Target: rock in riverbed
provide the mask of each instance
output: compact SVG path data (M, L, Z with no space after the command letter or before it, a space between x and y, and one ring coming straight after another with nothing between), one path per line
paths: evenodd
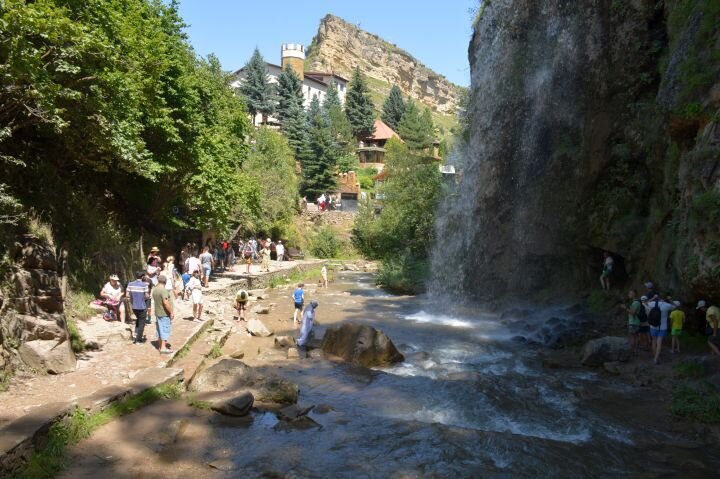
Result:
M297 385L274 375L260 372L248 366L241 361L227 358L220 361L197 374L189 385L189 390L197 392L224 391L232 391L239 390L251 392L256 402L280 404L295 404L298 399L299 389Z
M249 333L254 336L265 337L271 336L273 334L259 319L253 318L248 322L247 327Z
M583 349L581 361L583 365L592 367L601 366L606 362L621 361L629 361L631 354L630 346L627 338L617 337L608 337L610 336L592 340L587 342Z
M329 328L325 334L321 347L324 352L338 357L348 362L366 367L383 366L403 361L404 357L397 349L390 339L385 333L370 326L351 323L345 323L341 325Z

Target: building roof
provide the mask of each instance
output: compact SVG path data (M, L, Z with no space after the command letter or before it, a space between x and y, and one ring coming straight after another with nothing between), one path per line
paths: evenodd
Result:
M373 135L367 137L367 140L388 140L394 137L400 139L399 135L396 132L380 119L375 119L374 124L375 130Z
M305 77L305 79L314 82L323 86L327 88L328 84L312 76L308 76L306 72ZM267 62L266 61L266 66L269 67L273 67L282 70L282 66ZM241 74L245 67L239 69L234 72L234 76L238 76Z
M338 79L343 81L343 82L347 83L350 81L346 78L341 76L334 73L323 72L315 71L307 71L306 70L305 75L307 75L328 76L330 76Z

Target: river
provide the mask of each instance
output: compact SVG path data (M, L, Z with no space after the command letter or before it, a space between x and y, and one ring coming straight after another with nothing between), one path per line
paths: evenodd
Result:
M614 477L713 477L719 466L718 455L680 434L667 432L667 406L654 399L650 390L644 392L600 372L584 369L543 369L538 358L539 348L517 340L515 319L477 312L463 316L445 316L433 312L433 306L425 297L394 297L374 287L371 274L345 272L322 298L318 316L321 325L343 320L361 321L384 330L406 356L406 361L388 369L366 370L316 358L269 369L299 384L301 404L318 406L308 415L321 426L303 430L277 430L278 419L271 413L257 413L241 426L213 419L214 414L203 410L190 415L198 428L195 435L203 441L164 457L186 464L178 469L161 461L149 469L162 468L164 477L190 473L203 477L308 477L347 478L426 477L551 477L555 478ZM219 457L226 459L225 473L205 466ZM150 406L145 414L153 416L156 406ZM527 318L516 322L526 326Z

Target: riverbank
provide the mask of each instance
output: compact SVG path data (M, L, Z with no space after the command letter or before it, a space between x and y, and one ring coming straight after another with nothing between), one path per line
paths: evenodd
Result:
M215 276L205 293L205 323L192 322L191 302L177 301L177 318L173 325L171 343L176 351L171 355L160 355L151 342L154 335L154 325L146 328L147 344L133 345L129 339L133 325L103 321L99 314L77 325L86 343L93 346L79 357L77 370L59 375L44 375L27 372L16 375L0 395L3 410L0 416L0 470L8 472L26 461L34 448L43 443L50 425L71 413L78 407L91 413L98 411L120 400L139 394L148 389L190 378L213 349L217 350L239 326L232 319L232 304L230 299L238 288L261 284L275 286L316 271L324 261L310 260L273 265L272 273L258 273L246 275L229 272ZM257 304L258 296L253 296L251 306Z

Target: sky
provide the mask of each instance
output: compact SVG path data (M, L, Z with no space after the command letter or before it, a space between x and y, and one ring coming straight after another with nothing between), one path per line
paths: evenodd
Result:
M308 0L304 1L276 0L180 0L180 14L188 25L187 33L197 53L204 56L213 53L220 59L224 69L231 71L239 69L248 61L256 45L267 62L280 63L280 47L281 43L300 43L308 45L317 31L320 19L329 12L377 35L407 51L427 66L461 86L469 86L469 68L467 54L473 15L481 0Z

